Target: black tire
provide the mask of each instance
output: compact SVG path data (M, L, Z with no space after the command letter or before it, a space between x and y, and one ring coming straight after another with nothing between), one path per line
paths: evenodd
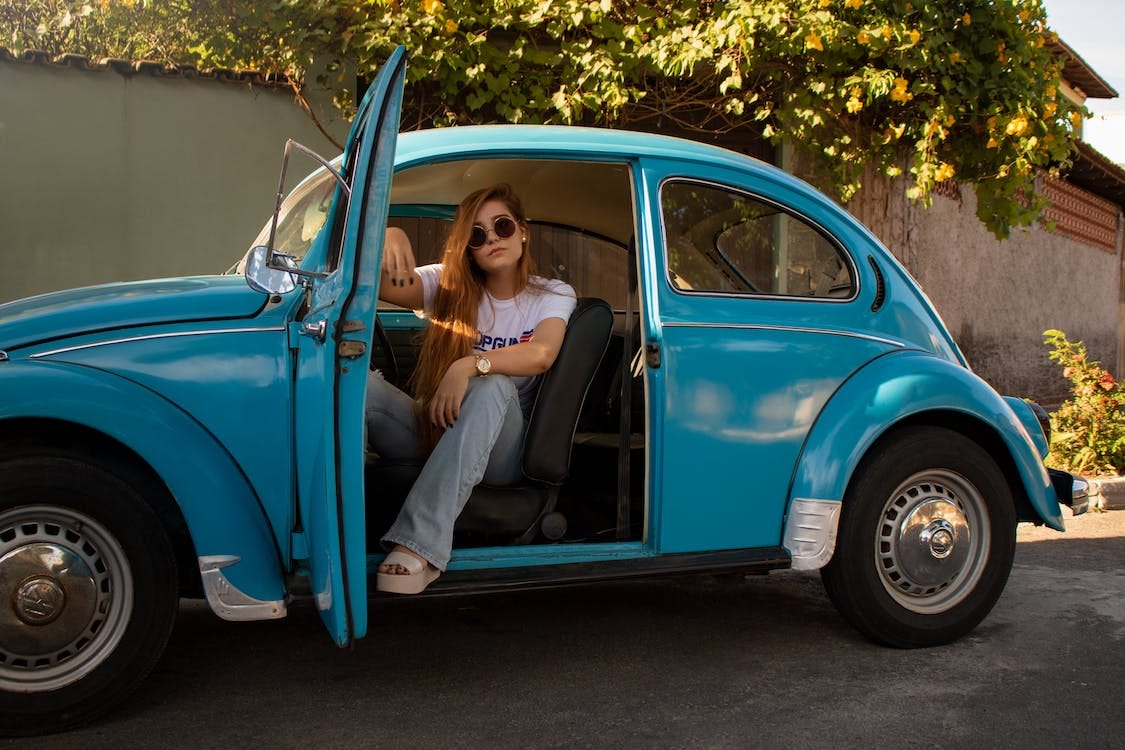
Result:
M912 427L899 430L877 444L862 463L845 496L834 556L821 575L832 603L851 624L874 641L898 648L926 647L952 642L974 629L992 609L1004 589L1014 558L1016 519L1011 491L998 465L980 445L959 433L939 427Z
M88 722L120 703L147 676L163 652L172 629L177 607L176 569L171 544L156 514L129 483L81 458L67 455L21 456L0 462L0 735L13 736L50 733Z

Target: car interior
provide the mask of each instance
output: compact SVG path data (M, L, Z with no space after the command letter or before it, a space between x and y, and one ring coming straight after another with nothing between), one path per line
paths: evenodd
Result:
M389 223L408 232L419 264L437 262L456 205L468 192L507 181L521 198L530 223L530 249L538 275L562 280L574 287L579 299L556 363L544 377L529 423L523 458L524 480L506 487L477 486L455 528L455 547L519 544L640 540L644 534L645 390L634 249L635 225L631 171L625 163L495 158L445 162L399 171L392 187ZM425 321L413 312L381 302L371 366L401 388L408 389ZM372 550L393 521L421 466L389 462L371 453L366 468L368 543Z

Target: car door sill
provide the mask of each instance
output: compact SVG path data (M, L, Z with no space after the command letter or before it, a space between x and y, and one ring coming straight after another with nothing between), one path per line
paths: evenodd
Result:
M437 579L424 593L429 596L469 593L480 593L563 586L655 576L669 576L704 573L760 573L790 567L790 555L782 546L699 553L680 553L633 559L619 559L602 561L479 569L450 570ZM371 589L374 594L375 575L370 575Z

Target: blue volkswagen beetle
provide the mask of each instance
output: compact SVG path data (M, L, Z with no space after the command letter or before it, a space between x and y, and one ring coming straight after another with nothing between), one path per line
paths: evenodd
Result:
M502 180L515 186L532 221L533 250L540 269L573 285L580 297L558 360L541 384L523 455L524 479L512 486L478 486L458 522L452 563L430 592L481 591L675 573L819 568L831 599L849 622L878 642L902 648L943 644L967 633L986 616L1003 590L1013 559L1017 521L1063 527L1060 503L1084 509L1070 477L1044 469L1047 438L1029 404L1000 396L973 374L926 298L895 260L855 219L805 184L772 167L721 149L660 136L579 128L484 126L398 134L405 53L393 54L361 106L341 160L325 162L285 198L237 274L109 285L45 295L0 306L0 726L7 735L56 730L87 721L120 701L155 665L171 632L179 597L205 597L217 616L231 621L282 618L294 600L311 600L339 646L364 636L381 600L368 598L382 552L376 541L396 512L418 468L390 463L366 450L363 414L369 368L400 384L409 379L424 318L377 302L382 240L388 223L407 230L418 248L435 247L463 195Z

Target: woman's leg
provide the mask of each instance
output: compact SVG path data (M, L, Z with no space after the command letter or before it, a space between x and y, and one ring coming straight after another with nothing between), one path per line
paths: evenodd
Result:
M397 519L382 540L386 545L401 545L425 559L440 570L444 570L451 554L454 523L468 499L473 488L486 477L492 482L507 483L519 480L525 424L516 389L510 378L502 375L471 379L457 421L441 437L410 492Z
M418 433L413 400L409 395L387 382L379 372L371 372L367 381L365 420L367 445L382 458L399 461L422 460L425 455L422 439Z

